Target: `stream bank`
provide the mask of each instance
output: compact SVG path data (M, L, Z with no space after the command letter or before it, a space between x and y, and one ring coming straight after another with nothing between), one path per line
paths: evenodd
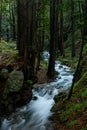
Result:
M76 82L75 83L71 99L69 100L65 100L66 94L60 94L56 96L54 100L55 100L55 103L52 109L51 109L54 114L50 117L51 120L54 125L54 130L72 130L70 129L75 130L87 130L87 48L86 48L83 55L80 65L78 73Z
M24 62L22 58L18 55L18 51L16 49L16 44L14 43L8 43L3 40L1 40L0 43L0 121L6 116L7 116L16 110L17 107L20 107L26 104L31 101L32 95L32 88L30 84L29 86L29 83L24 82L24 77L23 73L22 69L23 71Z
M50 110L54 104L54 99L53 101L54 96L61 92L68 90L68 89L71 85L73 76L73 70L72 72L71 68L61 64L61 62L57 61L55 63L55 70L59 72L59 74L56 78L55 81L42 84L35 84L33 88L33 97L31 101L31 102L24 106L18 109L12 114L11 114L9 118L4 118L4 120L2 122L0 130L13 130L11 129L18 130L49 130L53 130L53 126L51 122L49 121L49 117L53 114Z

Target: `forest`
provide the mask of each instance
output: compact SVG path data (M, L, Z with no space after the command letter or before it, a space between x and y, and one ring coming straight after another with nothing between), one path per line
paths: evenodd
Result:
M87 0L23 0L0 0L0 130L72 130L87 130L87 80L87 16Z

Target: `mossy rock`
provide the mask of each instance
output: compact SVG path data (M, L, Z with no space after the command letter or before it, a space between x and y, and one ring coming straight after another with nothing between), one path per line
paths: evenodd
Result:
M6 80L8 76L8 70L6 69L2 69L0 72L0 79L5 79Z
M21 71L13 70L9 75L9 77L7 81L6 80L6 84L3 96L4 98L8 98L7 97L10 92L18 92L22 89L24 78L23 72Z

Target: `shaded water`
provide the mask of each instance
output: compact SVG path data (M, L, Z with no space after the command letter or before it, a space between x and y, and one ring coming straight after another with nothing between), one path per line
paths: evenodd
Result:
M35 100L32 99L30 103L25 106L21 107L22 108L17 109L17 111L10 116L9 119L4 119L1 126L0 130L50 130L53 128L51 127L50 126L50 122L48 121L48 117L52 114L50 110L54 103L53 97L60 92L67 90L71 85L73 76L73 72L72 72L71 68L70 68L66 66L61 64L61 62L57 61L56 60L55 66L55 70L59 72L59 74L55 81L50 83L44 84L36 85L33 90L33 95L38 98Z

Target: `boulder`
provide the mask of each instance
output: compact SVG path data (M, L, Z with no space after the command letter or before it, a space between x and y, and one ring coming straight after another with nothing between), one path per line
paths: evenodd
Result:
M8 69L3 68L2 70L1 68L0 75L0 79L1 81L5 81L8 77Z
M7 98L7 97L10 92L18 92L22 89L24 80L24 76L22 71L14 70L9 74L9 78L7 79L4 91L3 97L6 98Z

